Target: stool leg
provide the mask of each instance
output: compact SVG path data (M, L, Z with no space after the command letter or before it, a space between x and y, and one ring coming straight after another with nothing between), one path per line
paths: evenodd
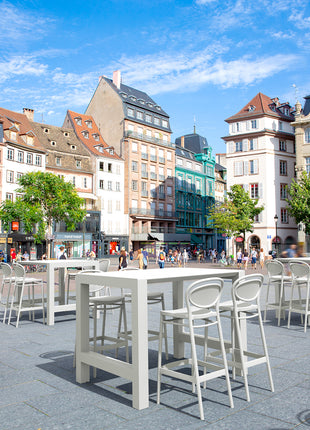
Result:
M160 404L160 399L161 381L161 376L162 356L162 343L163 329L163 325L165 325L163 321L164 316L160 314L160 318L159 337L158 358L158 362L157 379L157 404Z
M241 339L239 315L238 311L235 308L234 314L235 318L234 319L237 338L240 354L240 358L243 375L246 394L247 399L248 403L250 401L250 397L248 385L247 373L246 369L244 356L243 351L242 339Z
M266 341L264 331L262 319L261 314L259 309L258 316L259 323L261 335L263 346L264 352L266 359L266 363L269 379L272 393L273 391L274 393L274 387L271 370L269 358Z

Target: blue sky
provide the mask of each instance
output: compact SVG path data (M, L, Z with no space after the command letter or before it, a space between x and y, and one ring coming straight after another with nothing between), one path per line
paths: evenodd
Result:
M310 94L310 9L308 0L239 0L235 1L215 0L169 1L126 0L60 1L47 2L33 1L0 1L0 106L18 112L27 107L35 110L35 121L61 126L68 108L83 114L102 74L112 78L113 70L121 69L123 83L147 92L170 116L173 138L192 132L195 117L197 132L207 138L215 153L226 151L221 136L228 134L228 125L223 121L238 111L259 92L295 104L297 96L303 105L303 97Z

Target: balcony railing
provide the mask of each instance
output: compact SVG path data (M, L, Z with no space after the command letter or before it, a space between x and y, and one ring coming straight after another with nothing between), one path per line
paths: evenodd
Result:
M163 193L159 192L159 199L165 199L165 193Z
M138 215L155 217L159 217L176 218L176 212L174 211L167 211L151 209L137 208L130 208L129 211L130 215Z
M157 156L156 155L152 155L151 153L150 157L150 161L157 162Z
M165 175L163 175L159 174L159 179L160 181L164 181L165 179Z
M162 145L168 147L175 147L175 144L172 142L165 141L161 139L158 139L153 137L138 133L128 130L126 130L125 133L125 137L129 137L153 143Z
M148 160L148 154L146 153L141 153L141 159Z
M155 191L151 191L150 193L150 197L153 198L157 198L157 192Z
M163 157L159 157L159 163L161 163L165 164L165 158Z
M141 191L141 196L144 197L148 197L148 191L144 190Z
M141 177L144 178L148 178L148 172L146 171L142 171L141 173Z
M157 174L153 172L150 172L150 179L157 180Z

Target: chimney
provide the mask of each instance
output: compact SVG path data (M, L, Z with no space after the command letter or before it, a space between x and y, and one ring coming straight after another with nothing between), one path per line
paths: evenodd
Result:
M115 86L119 89L120 89L121 79L121 74L120 70L118 70L113 72L113 82Z
M185 148L184 147L184 136L181 136L181 147Z
M28 120L33 121L34 119L34 110L29 108L23 108L23 114L27 116Z

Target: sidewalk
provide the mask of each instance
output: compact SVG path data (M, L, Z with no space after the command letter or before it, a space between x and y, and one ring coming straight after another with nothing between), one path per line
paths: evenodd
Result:
M55 326L43 326L42 320L28 321L28 314L22 317L19 328L0 324L1 347L0 354L0 430L19 429L26 430L91 429L95 430L116 428L120 430L153 428L177 430L208 429L266 429L281 430L310 428L310 328L304 334L299 317L294 316L291 328L287 330L286 323L282 320L278 328L274 311L269 311L265 327L275 388L275 393L270 392L266 369L264 365L249 369L249 383L251 402L247 403L242 378L237 378L232 384L235 409L230 408L224 379L211 380L206 390L202 389L205 421L200 421L196 395L192 394L188 384L168 378L163 378L161 405L156 405L156 390L157 342L149 343L150 395L150 408L139 411L131 408L131 384L126 380L98 370L96 380L92 376L91 383L80 385L75 382L75 372L73 368L73 357L75 337L75 313L57 314ZM248 327L248 342L254 350L260 350L257 324L254 320ZM149 323L156 327L158 323L158 306L149 311ZM217 264L191 262L188 267L217 267ZM224 338L230 336L229 320L223 319ZM230 299L230 283L225 283L223 300ZM109 318L110 329L115 329L117 325L116 313ZM166 298L166 308L171 307L171 295L167 287ZM169 339L169 352L173 351L171 333ZM112 264L111 270L117 270L117 261ZM148 267L157 267L155 262Z

